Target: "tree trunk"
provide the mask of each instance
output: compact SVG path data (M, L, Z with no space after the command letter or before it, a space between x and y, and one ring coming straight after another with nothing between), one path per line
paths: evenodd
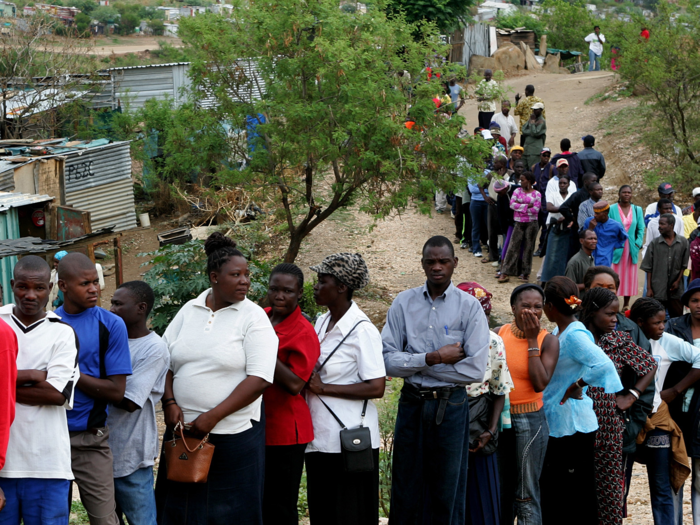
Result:
M297 230L293 230L295 231L290 232L290 239L288 247L284 257L284 263L293 263L298 255L302 241L305 236L304 233Z

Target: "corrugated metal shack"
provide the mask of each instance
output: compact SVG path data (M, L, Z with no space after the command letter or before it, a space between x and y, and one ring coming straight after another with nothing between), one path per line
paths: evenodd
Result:
M534 54L534 52L537 45L535 32L524 28L508 29L499 29L496 30L497 34L497 43L499 48L508 43L512 43L519 47L520 42L523 42L530 47Z
M0 161L0 188L6 191L28 191L30 181L38 180L40 184L34 186L35 192L45 192L58 198L60 204L71 206L91 213L92 229L98 229L113 226L115 232L137 227L131 170L130 146L128 141L111 142L107 139L88 141L68 141L62 138L51 141L40 141L15 147L7 147L15 156ZM33 176L35 172L41 175L38 179ZM35 160L29 155L39 155Z
M188 62L181 63L159 64L140 66L113 68L108 70L112 80L112 98L113 110L117 107L127 108L131 111L135 111L144 107L146 101L150 99L157 99L162 100L167 97L174 100L176 107L183 103L183 88L189 88L190 82L187 73L189 66Z

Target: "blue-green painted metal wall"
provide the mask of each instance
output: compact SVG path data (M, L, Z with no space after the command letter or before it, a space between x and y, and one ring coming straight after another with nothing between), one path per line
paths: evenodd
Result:
M13 295L10 286L14 268L17 262L17 257L12 257L0 258L0 279L3 289L3 301L5 305L14 302ZM16 239L20 238L18 214L16 208L10 208L8 211L0 213L0 240L12 239Z

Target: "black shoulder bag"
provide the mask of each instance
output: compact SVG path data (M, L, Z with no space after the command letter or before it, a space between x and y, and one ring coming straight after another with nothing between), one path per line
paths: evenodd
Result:
M341 453L345 472L352 473L366 472L374 470L374 462L371 445L371 433L369 427L364 427L364 421L368 400L364 400L361 416L361 422L358 428L348 429L343 422L323 400L319 395L320 400L338 423L341 427L340 434ZM336 352L358 325L367 320L361 320L355 325L327 357L316 372L318 373L323 368L331 357Z

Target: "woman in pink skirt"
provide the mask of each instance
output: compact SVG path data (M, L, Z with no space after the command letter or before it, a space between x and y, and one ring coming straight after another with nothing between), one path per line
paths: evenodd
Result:
M628 234L629 238L624 247L614 251L612 268L620 277L619 295L624 297L623 311L628 310L630 297L638 294L638 265L639 251L643 244L644 228L643 211L641 207L632 204L632 188L628 185L620 186L618 203L611 206L609 218L622 224Z

